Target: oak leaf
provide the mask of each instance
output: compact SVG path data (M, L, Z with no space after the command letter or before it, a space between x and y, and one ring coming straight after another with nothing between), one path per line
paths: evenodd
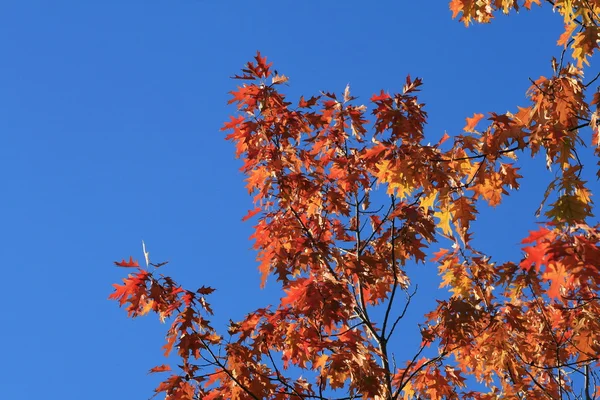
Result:
M131 255L129 261L125 261L124 258L122 261L118 262L115 261L114 263L116 266L128 268L134 268L139 267L139 264L137 260L134 261Z
M466 119L467 123L463 130L467 132L475 132L475 128L479 121L484 118L484 115L480 113L476 113L473 117L469 118L468 116Z
M434 217L438 218L439 220L437 224L437 227L441 229L444 234L450 236L452 235L452 230L450 224L452 217L452 212L449 210L442 210L434 213Z

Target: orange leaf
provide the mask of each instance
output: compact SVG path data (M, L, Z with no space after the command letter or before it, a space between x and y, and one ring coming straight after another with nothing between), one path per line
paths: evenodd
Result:
M312 365L312 367L314 370L318 369L322 369L324 368L329 357L325 354L322 354L315 359Z
M566 47L567 46L570 39L577 26L574 22L571 23L565 26L565 30L561 35L557 43L558 46L562 46Z
M595 335L588 331L582 331L575 337L573 341L579 353L577 361L586 360L595 357L597 353L597 349L595 345Z
M436 262L438 261L449 252L449 249L443 249L443 248L436 252L433 253L435 257L434 257L429 261Z
M449 5L450 9L452 12L452 17L453 19L457 17L463 10L463 4L458 0L452 0Z
M568 274L565 266L560 263L553 263L548 266L542 278L549 280L550 285L546 293L552 299L557 299L561 298L561 289L565 284L568 278Z
M469 132L473 132L475 131L475 127L478 123L484 116L483 114L479 113L475 113L473 117L471 118L467 117L466 120L467 124L463 129L464 131Z
M444 134L437 144L436 143L436 147L438 147L442 145L446 140L450 138L450 137L447 132L444 132Z

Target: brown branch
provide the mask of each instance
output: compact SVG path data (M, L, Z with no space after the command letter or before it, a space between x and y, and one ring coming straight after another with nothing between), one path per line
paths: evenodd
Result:
M410 294L407 293L407 300L404 307L402 312L401 313L396 319L393 324L390 330L388 335L387 340L391 337L398 323L405 315L409 305L412 299L416 293L418 288L418 284L417 286L416 284L414 292Z
M600 360L600 358L591 358L584 360L565 363L560 363L553 365L543 366L545 365L538 365L532 362L527 361L518 353L516 353L519 357L522 362L527 365L534 368L542 370L549 370L561 368L566 368L579 367L583 365L589 365L589 363Z
M587 400L591 400L592 398L590 394L590 373L589 364L586 364L584 368L585 374L584 381L585 399Z
M303 395L298 392L293 386L289 384L283 379L283 375L280 372L272 356L271 351L268 347L267 349L267 355L271 362L275 371L276 376L276 380L289 389L298 397L300 398L304 398ZM271 379L273 378L268 378Z
M562 71L564 63L564 58L567 48L573 44L574 43L574 39L572 37L567 44L563 49L561 53L559 68L559 72Z
M574 310L578 308L584 307L594 301L596 301L600 300L600 297L593 297L584 299L582 298L572 298L564 296L562 296L564 299L574 301L583 301L583 303L571 307L557 306L560 308L564 310Z
M398 279L396 271L396 265L395 248L396 244L395 231L395 222L396 218L394 217L391 222L392 223L391 232L391 243L392 247L391 252L391 259L393 278L393 285L388 304L385 311L381 333L383 340L387 341L389 339L389 335L386 339L386 331L390 313L392 308L394 299L398 284ZM393 195L390 196L391 204L390 208L395 209L395 199Z
M472 160L481 158L485 158L491 155L490 153L481 153L483 154L479 154L472 156L459 157L450 159L444 159L440 158L436 159L432 159L432 161L441 162L448 162L468 160ZM520 146L510 148L497 151L495 154L503 154L513 152L520 149Z
M600 76L600 72L599 71L597 75L596 73L596 75L591 81L586 84L584 84L585 89L586 88L588 87L597 80Z

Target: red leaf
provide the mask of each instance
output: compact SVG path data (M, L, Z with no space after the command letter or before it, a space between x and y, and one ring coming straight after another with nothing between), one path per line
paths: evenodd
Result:
M139 264L137 260L133 260L133 259L130 255L130 258L128 262L124 261L126 260L124 259L120 262L114 262L116 266L122 267L131 268L139 267Z
M149 374L151 373L155 373L162 372L171 371L171 367L169 365L163 364L164 365L157 366L149 370Z
M528 237L522 240L521 244L528 244L533 243L539 241L539 239L546 237L551 231L545 227L541 227L538 231L532 231L528 232L530 233Z
M373 102L376 102L386 100L390 98L390 95L381 90L380 94L378 95L373 95L370 100Z
M304 108L309 108L315 105L317 102L319 98L317 97L312 97L308 100L305 100L303 96L301 96L299 102L299 107Z
M262 211L262 207L257 207L252 210L249 211L242 219L242 221L245 221L251 218L257 214Z
M270 66L273 64L267 64L267 57L262 57L259 51L257 51L257 55L255 57L256 63L257 61L255 72L259 77L264 78L268 77L271 73L270 72Z
M523 248L523 249L527 255L527 257L521 261L520 265L524 270L529 271L534 263L538 272L542 264L545 264L546 246L544 245L538 245L536 246L528 246Z
M237 126L244 122L245 120L244 116L240 116L236 117L230 116L230 121L225 123L221 129L222 130L235 130Z

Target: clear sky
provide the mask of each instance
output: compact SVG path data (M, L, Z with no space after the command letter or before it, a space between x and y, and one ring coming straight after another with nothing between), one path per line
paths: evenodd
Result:
M422 98L430 117L426 133L433 143L446 131L457 135L473 112L506 112L526 103L524 95L531 78L551 74L550 57L561 55L555 44L563 24L549 7L498 19L492 25L465 27L452 19L446 1L262 1L250 2L203 0L5 0L0 7L0 166L3 190L0 202L0 256L2 260L4 309L0 321L0 391L2 398L26 400L43 399L144 399L150 396L158 378L145 375L148 369L163 362L161 350L165 328L153 316L131 321L107 296L127 271L114 267L113 261L132 256L142 260L141 239L146 241L153 261L170 261L164 272L190 288L208 285L219 289L212 297L217 327L279 297L273 279L262 292L250 242L251 224L240 221L251 206L233 149L219 129L235 110L225 104L237 82L229 79L259 50L275 63L275 68L292 79L287 92L291 99L323 90L342 92L349 82L353 94L366 101L375 91L399 91L407 74L424 78ZM535 222L533 214L552 175L545 172L542 158L523 164L530 177L522 182L526 187L495 210L483 212L477 225L476 245L502 259L519 256L518 243ZM421 316L433 302L431 289L438 287L433 264L413 268L425 288L415 301L414 315Z

